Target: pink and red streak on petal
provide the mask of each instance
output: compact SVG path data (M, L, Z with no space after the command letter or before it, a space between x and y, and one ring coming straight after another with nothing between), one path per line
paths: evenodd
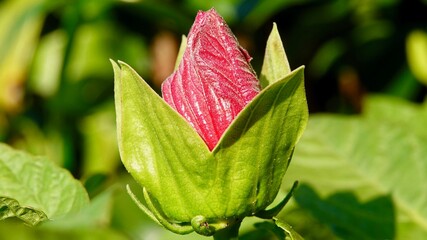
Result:
M212 9L206 12L199 11L194 23L188 35L187 46L178 69L166 79L162 86L163 99L186 119L205 141L210 151L214 148L223 133L237 115L260 91L260 85L255 73L249 62L251 58L247 52L240 47L236 39L223 19L215 10Z

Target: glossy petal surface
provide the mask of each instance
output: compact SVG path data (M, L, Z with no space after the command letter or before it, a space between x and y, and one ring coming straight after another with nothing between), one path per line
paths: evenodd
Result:
M162 84L162 91L164 100L183 116L198 132L211 150L215 147L219 139L238 113L257 95L260 90L259 83L249 62L251 58L245 50L240 47L236 39L223 19L213 9L206 12L199 12L188 36L187 46L178 69Z

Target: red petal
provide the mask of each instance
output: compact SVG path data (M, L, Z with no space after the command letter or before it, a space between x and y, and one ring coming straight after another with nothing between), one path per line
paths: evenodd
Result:
M211 150L215 147L219 139L238 113L257 95L260 89L256 75L249 63L251 58L245 50L240 47L236 39L223 19L212 9L206 12L199 12L188 36L187 46L181 62L177 70L169 77L165 81L162 86L163 99L181 114L198 132Z

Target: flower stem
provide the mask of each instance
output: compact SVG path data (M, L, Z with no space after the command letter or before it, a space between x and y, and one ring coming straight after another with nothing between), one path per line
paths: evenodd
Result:
M219 231L213 235L213 239L216 240L237 240L238 238L239 230L241 223L241 221L239 221L231 225L231 226Z

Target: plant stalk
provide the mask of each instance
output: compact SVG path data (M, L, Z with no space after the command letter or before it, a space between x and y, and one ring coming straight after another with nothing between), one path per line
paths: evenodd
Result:
M237 240L238 238L239 230L241 223L241 221L239 221L229 227L219 231L214 234L213 237L214 240Z

